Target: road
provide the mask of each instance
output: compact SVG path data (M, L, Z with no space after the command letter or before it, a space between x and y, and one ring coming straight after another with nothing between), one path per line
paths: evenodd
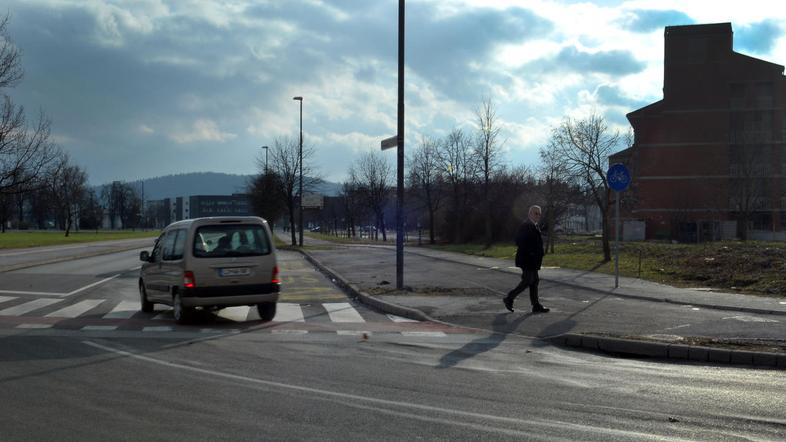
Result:
M41 440L524 440L647 440L668 438L690 440L786 439L786 380L783 371L651 362L560 350L533 339L424 322L405 322L355 303L294 252L280 252L284 288L280 315L268 324L255 317L254 309L226 309L217 314L204 314L190 325L175 324L167 307L158 305L153 315L138 312L136 285L137 250L0 273L0 440Z

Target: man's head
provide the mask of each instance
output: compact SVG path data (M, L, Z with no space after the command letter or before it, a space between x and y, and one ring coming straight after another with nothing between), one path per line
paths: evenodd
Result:
M535 224L537 225L540 221L542 211L540 206L534 205L529 208L528 216L531 221Z

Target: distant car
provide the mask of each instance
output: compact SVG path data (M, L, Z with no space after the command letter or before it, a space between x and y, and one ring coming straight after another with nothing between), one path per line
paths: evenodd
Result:
M320 230L320 226L317 226L312 228L311 227L310 232L319 232Z
M152 312L155 303L171 305L175 319L180 323L188 321L195 307L209 309L245 305L255 305L261 318L269 321L275 317L280 288L280 281L275 248L267 221L257 217L211 217L178 221L166 227L155 243L152 252L142 251L139 258L143 263L140 270L139 283L141 311Z

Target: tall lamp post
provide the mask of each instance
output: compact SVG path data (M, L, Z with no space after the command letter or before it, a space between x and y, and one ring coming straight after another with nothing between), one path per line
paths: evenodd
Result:
M261 146L262 149L265 149L265 174L269 173L268 172L268 146Z
M303 161L302 148L303 144L302 121L302 116L303 96L297 96L292 99L300 102L300 124L299 147L299 193L300 197L299 212L299 246L303 247Z

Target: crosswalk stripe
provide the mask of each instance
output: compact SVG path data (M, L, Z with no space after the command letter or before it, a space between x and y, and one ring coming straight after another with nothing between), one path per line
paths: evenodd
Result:
M274 321L279 322L305 322L303 312L299 304L289 303L277 303L277 309Z
M411 322L420 322L420 321L403 317L391 314L387 314L386 316L391 320L394 322L400 323Z
M273 334L294 334L299 335L308 334L308 330L288 330L284 329L278 330L280 329L275 329L270 332Z
M250 309L250 306L237 306L235 307L229 307L225 308L218 312L218 316L231 320L238 322L243 322L247 320Z
M336 333L341 336L360 336L362 335L371 336L373 332L367 331L345 330L337 330Z
M95 325L91 325L89 326L85 326L81 328L81 330L86 331L112 331L117 329L117 326L107 326Z
M75 318L103 303L106 300L94 299L87 299L46 315L44 316L49 317Z
M144 332L168 332L173 330L172 327L164 326L148 326L150 327L145 327L141 330Z
M439 331L402 331L401 334L408 337L446 337L446 333Z
M1 303L12 300L16 299L16 297L4 296L0 296L0 303Z
M361 315L348 303L323 303L323 307L327 310L332 322L351 323L361 323L365 322Z
M122 301L113 308L111 312L103 316L104 319L127 319L131 317L139 311L139 302Z
M61 301L60 299L50 299L42 298L40 299L36 299L23 304L8 308L0 311L0 315L6 315L10 316L15 315L21 315L37 309L42 308Z
M42 324L30 323L26 323L24 324L20 324L15 328L24 329L43 329L52 328L53 324Z

